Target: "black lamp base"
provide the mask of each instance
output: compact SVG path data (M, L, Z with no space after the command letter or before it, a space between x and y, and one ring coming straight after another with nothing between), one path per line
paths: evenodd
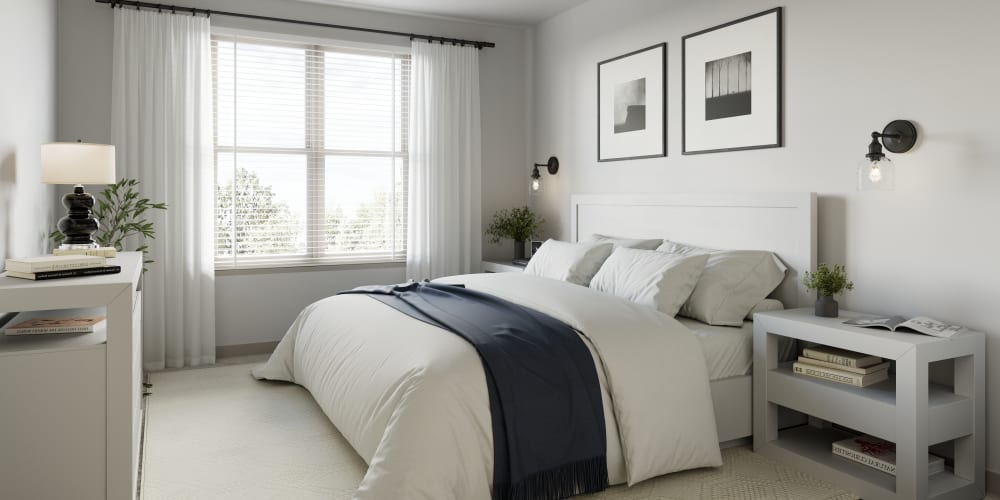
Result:
M59 220L58 227L65 237L61 248L97 248L96 244L91 235L99 229L99 221L93 217L91 210L95 202L94 196L85 192L82 185L77 185L72 193L65 194L62 201L64 207L68 208L68 214Z

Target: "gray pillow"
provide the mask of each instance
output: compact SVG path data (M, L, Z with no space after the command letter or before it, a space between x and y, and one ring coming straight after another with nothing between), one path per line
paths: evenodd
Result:
M621 238L599 234L592 234L589 239L591 241L606 243L612 243L616 248L620 247L649 250L655 250L663 243L663 239L637 239Z
M748 313L771 293L782 281L787 268L772 252L751 250L713 250L670 241L666 241L657 250L680 255L708 254L708 258L703 271L691 295L678 314L713 325L728 326L741 326Z
M784 309L784 305L780 300L767 298L763 300L755 305L747 315L745 320L752 321L754 313L765 312L780 311Z

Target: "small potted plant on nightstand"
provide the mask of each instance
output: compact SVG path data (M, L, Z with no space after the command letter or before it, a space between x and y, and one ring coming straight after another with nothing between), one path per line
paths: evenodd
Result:
M820 263L814 273L806 271L803 278L803 283L808 290L815 290L817 294L817 300L815 304L815 315L821 317L839 317L839 304L833 297L853 288L853 282L849 281L843 265L835 264L831 270L825 263Z
M495 213L485 233L493 244L500 244L503 239L513 239L515 243L514 252L514 259L525 259L525 242L532 237L537 236L539 230L544 222L542 218L533 213L528 206L509 209L503 209Z

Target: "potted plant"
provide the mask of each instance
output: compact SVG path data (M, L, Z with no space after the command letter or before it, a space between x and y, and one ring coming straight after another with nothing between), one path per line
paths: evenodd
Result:
M485 232L493 244L500 244L502 240L507 239L515 240L514 259L525 259L525 241L537 235L544 220L532 212L528 207L524 206L519 208L503 209L495 213L491 222Z
M849 282L844 265L835 264L832 269L822 262L813 273L806 271L803 278L803 283L808 290L814 290L818 293L814 312L817 317L839 317L839 304L833 297L853 288L853 282Z
M93 237L101 247L113 247L118 251L123 251L126 239L140 234L143 238L155 238L154 223L143 216L148 210L167 210L167 204L152 202L147 198L143 198L137 188L139 180L124 178L110 185L96 196L97 205L93 210L93 215L100 221L101 226ZM57 245L63 242L64 236L59 230L50 233L50 237ZM134 249L145 254L149 246L141 244ZM154 262L146 258L144 264Z

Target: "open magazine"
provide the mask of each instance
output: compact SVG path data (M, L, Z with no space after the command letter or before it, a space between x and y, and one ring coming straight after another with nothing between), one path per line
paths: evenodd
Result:
M891 317L864 317L851 319L844 322L845 324L862 327L869 327L882 328L895 332L899 330L906 331L911 331L937 337L950 338L966 329L962 326L946 324L930 318L921 316L908 319L901 316L893 316Z

